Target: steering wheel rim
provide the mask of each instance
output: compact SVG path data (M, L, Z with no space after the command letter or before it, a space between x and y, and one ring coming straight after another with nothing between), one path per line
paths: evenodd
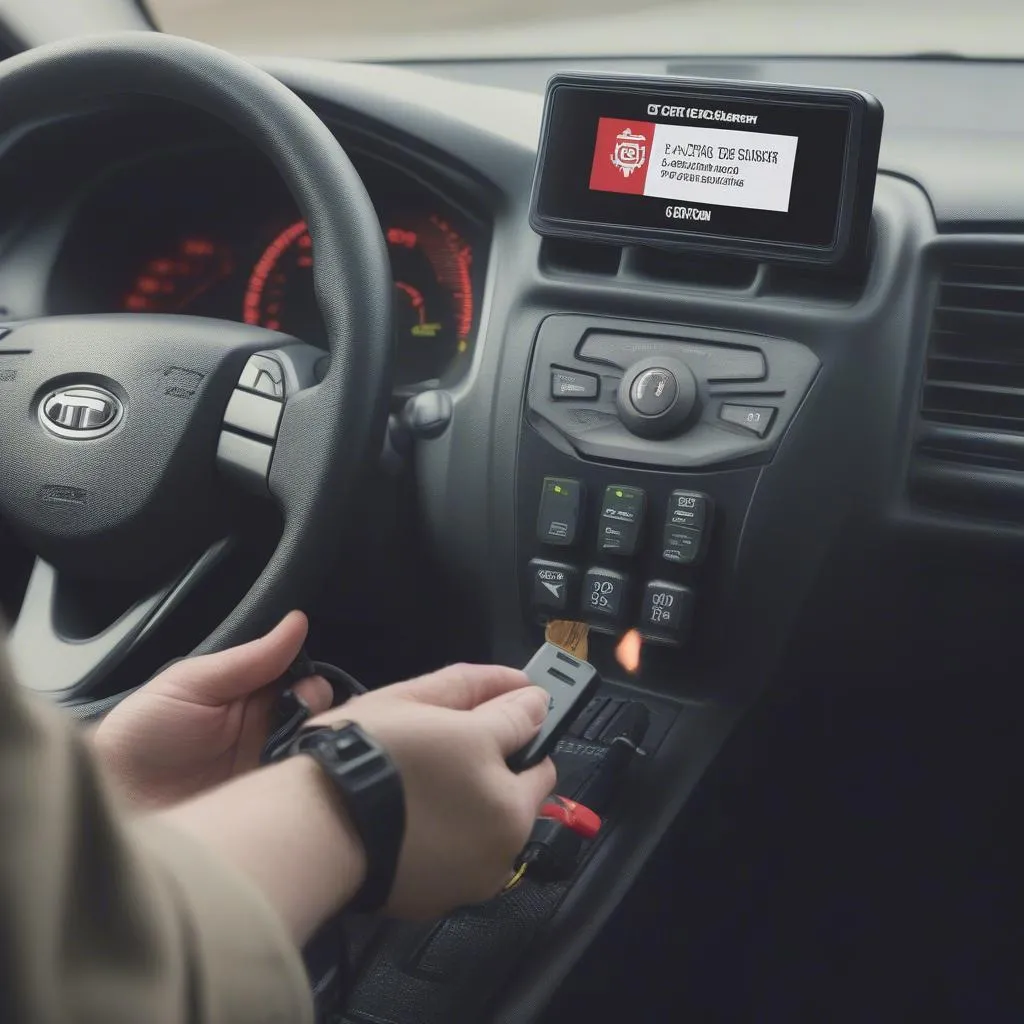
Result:
M208 653L245 642L266 631L290 608L300 606L313 590L336 549L347 496L365 463L380 451L390 394L392 350L390 266L378 219L358 173L331 132L299 97L263 70L205 44L161 34L139 32L61 42L32 50L0 64L0 130L67 112L69 95L79 104L130 94L174 99L213 115L249 139L274 163L308 225L313 245L315 294L325 325L330 351L330 367L321 382L290 397L283 408L267 484L282 511L284 523L279 542L262 572L235 608L192 653Z

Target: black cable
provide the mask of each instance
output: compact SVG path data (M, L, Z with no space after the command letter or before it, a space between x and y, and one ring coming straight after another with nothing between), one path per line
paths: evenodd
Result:
M319 661L313 661L312 666L315 672L327 680L335 691L335 704L340 704L350 697L367 693L368 689L352 675L330 663Z
M332 706L338 706L353 696L367 692L367 688L351 675L338 667L326 662L311 660L303 648L277 683L283 687L275 703L270 734L263 748L261 764L272 763L285 755L290 745L311 714L310 707L292 690L295 684L314 675L319 675L326 679L332 688L333 694Z

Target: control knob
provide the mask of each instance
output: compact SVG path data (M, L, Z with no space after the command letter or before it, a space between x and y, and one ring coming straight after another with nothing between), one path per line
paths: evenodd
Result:
M697 411L698 391L694 374L683 361L669 357L655 356L635 363L626 370L617 392L617 409L622 422L632 433L645 437L664 437L680 432L690 425Z

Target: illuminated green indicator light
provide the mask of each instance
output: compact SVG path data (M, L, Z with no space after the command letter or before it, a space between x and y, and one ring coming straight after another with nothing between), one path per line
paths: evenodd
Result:
M616 497L621 498L623 497L623 491L621 490L616 490L615 495L616 493Z
M561 486L556 484L554 487L554 492L558 494L562 493L562 489Z

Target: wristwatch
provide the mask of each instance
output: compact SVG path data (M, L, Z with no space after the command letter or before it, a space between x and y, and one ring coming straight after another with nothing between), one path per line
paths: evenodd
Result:
M313 758L334 785L364 846L366 857L366 878L348 908L363 912L377 911L385 905L393 886L405 830L405 803L402 782L397 768L385 750L355 723L341 722L334 726L317 726L301 730L288 747L288 756L304 754Z

